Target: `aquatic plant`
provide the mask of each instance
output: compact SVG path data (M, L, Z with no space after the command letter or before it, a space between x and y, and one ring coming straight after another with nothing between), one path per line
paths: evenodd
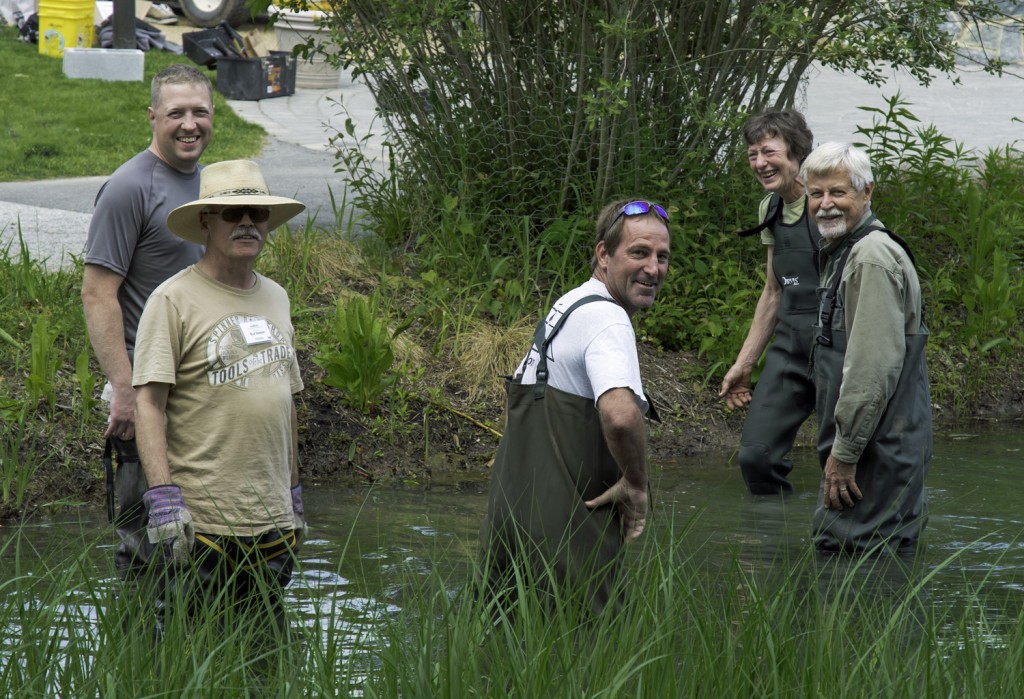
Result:
M375 566L345 541L333 564L336 578L354 574L381 587L382 594L360 601L359 616L313 586L293 592L292 631L255 651L253 629L219 601L197 618L176 611L160 637L153 635L153 618L139 599L117 593L110 562L95 564L95 549L114 534L70 525L41 551L27 537L13 532L0 545L5 572L0 581L0 693L6 696L187 696L537 697L660 697L949 696L987 698L1016 697L1023 678L1019 658L1024 646L1024 615L1013 601L993 606L984 595L984 575L954 596L932 594L936 578L944 568L958 566L960 551L926 568L918 560L889 557L821 557L808 547L779 554L751 539L709 557L689 531L699 514L686 521L657 530L626 550L621 610L593 618L570 589L541 599L527 572L515 580L520 593L510 613L495 613L476 588L473 544L441 539L426 554L427 567Z

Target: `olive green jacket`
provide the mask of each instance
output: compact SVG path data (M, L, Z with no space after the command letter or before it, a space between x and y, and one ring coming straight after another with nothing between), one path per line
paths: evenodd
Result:
M845 329L849 341L844 360L842 385L835 409L836 436L832 451L834 458L847 463L857 463L868 441L874 433L899 380L907 350L905 336L918 333L921 323L921 290L916 270L905 250L886 233L874 230L852 248L838 290L838 301L845 309ZM845 243L851 235L823 246L822 252L828 255L821 279L821 287L831 285ZM857 233L875 220L870 211L850 234Z

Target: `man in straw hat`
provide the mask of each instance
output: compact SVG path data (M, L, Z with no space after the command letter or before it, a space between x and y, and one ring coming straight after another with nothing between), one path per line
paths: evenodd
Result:
M287 292L253 268L270 232L304 210L302 202L270 195L258 165L249 161L227 161L207 166L201 174L200 199L173 209L166 220L171 231L186 240L206 246L202 258L161 284L148 300L139 323L133 380L137 393L137 442L149 488L143 497L149 512L147 538L163 552L156 605L162 619L169 591L182 592L190 607L212 601L225 584L232 586L229 600L254 604L283 630L282 590L291 577L294 549L302 529L303 505L298 473L296 412L292 395L302 389Z

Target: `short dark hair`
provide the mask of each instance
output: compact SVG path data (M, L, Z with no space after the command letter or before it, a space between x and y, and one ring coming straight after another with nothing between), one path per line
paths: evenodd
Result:
M650 201L642 197L633 197L616 200L604 206L597 217L595 246L591 261L591 271L596 270L597 264L596 245L603 241L608 255L614 255L621 241L626 219L648 218L652 217L668 225L652 207L646 214L640 214L633 216L618 216L622 209L631 202L644 201Z
M187 64L175 63L157 73L151 81L151 107L158 107L162 88L169 84L184 84L203 85L209 91L212 104L212 83L206 74L193 66Z
M748 146L754 145L767 137L780 137L786 144L790 158L801 164L813 148L813 134L809 129L803 116L800 112L788 109L762 112L750 118L743 127L744 138Z

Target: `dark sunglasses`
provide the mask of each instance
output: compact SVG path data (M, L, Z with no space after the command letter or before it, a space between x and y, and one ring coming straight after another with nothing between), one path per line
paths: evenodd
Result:
M624 216L633 216L647 214L653 210L657 215L667 223L669 220L669 216L666 210L660 205L650 202L642 200L636 200L628 203L621 208L617 214L611 221L605 230L606 233L613 227L618 220Z
M270 211L269 207L264 207L244 206L246 207L230 207L219 210L209 212L218 215L225 221L229 223L238 223L244 215L248 214L249 219L254 223L260 223L265 222L269 219Z

